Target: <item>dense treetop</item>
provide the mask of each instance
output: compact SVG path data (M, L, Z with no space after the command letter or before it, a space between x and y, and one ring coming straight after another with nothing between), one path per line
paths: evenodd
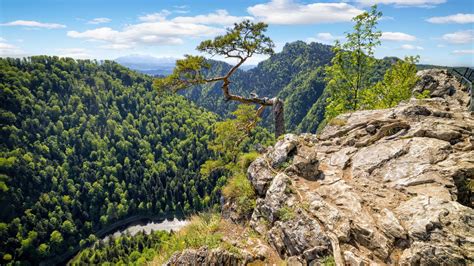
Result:
M79 244L80 240L95 240L94 233L123 218L138 214L161 214L199 210L219 201L219 176L203 177L199 174L200 165L213 155L206 145L211 136L215 116L191 104L181 96L160 96L151 88L152 78L131 71L115 63L42 56L23 59L0 59L0 125L0 187L2 191L0 197L0 261L39 261L63 252Z

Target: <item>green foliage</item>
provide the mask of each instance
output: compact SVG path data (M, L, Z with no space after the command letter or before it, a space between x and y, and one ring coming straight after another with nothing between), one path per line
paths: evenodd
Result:
M325 117L329 119L334 117L341 113L348 111L353 111L359 109L361 100L360 94L361 90L371 87L374 82L372 78L376 61L373 56L375 47L380 44L381 31L376 31L377 20L383 15L378 11L376 6L373 6L370 12L365 12L353 18L354 24L353 32L345 34L347 41L343 44L336 42L333 51L335 55L331 61L331 65L327 66L325 70L326 74L327 87L331 93L326 108Z
M336 264L333 256L326 256L319 260L322 265L327 266L336 266Z
M419 57L415 57L411 56L397 62L385 73L383 80L378 82L372 87L362 91L362 95L363 99L362 108L367 109L380 109L393 107L402 101L409 99L412 95L413 88L418 80L416 67Z
M129 265L145 265L147 261L152 261L160 249L163 243L170 240L172 234L165 231L158 231L148 234L143 232L139 232L132 236L128 233L115 238L110 237L107 241L102 240L95 242L93 246L84 249L77 255L71 263L71 265L94 265L110 263L112 265L118 264Z
M420 99L425 99L430 97L431 92L429 90L425 90L421 93L417 93L415 94L415 98Z
M245 169L246 170L250 165L259 155L259 153L252 151L254 152L245 153L239 156L239 165L241 169Z
M263 129L255 126L259 119L255 114L254 107L249 105L239 105L236 111L233 112L235 118L216 123L214 130L215 135L215 139L209 143L209 149L215 151L217 155L217 160L209 160L204 163L201 168L201 174L210 176L217 173L229 178L227 182L222 188L223 196L236 203L238 213L242 215L247 215L255 208L256 196L253 187L246 176L246 171L251 162L258 157L258 153L253 150L253 144L268 145L273 141L273 137ZM264 134L258 134L259 132ZM251 151L247 153L244 152Z
M243 148L243 146L250 137L251 132L259 119L256 115L255 110L253 105L239 105L236 111L232 112L236 119L228 119L224 121L215 123L214 132L216 136L214 140L210 143L209 148L217 153L222 160L226 163L231 162L235 162L240 152Z
M206 40L200 43L196 50L212 55L218 55L236 58L240 58L249 57L255 54L270 55L274 53L273 49L274 45L272 41L268 36L264 35L268 25L262 22L254 23L249 20L245 20L239 23L235 23L233 28L228 28L225 35L215 37L214 40Z
M0 264L4 263L3 258L7 253L16 261L37 261L57 256L82 243L95 241L88 236L108 228L112 223L137 214L157 214L198 211L208 208L218 202L220 197L219 184L223 183L219 175L203 176L199 174L200 166L215 154L206 147L213 134L212 125L215 121L215 116L198 108L181 96L159 95L152 87L152 78L129 70L113 62L106 61L99 64L94 61L42 56L22 59L0 59L0 125L0 210L0 224L6 224L6 228L0 230Z
M204 57L200 56L185 55L185 59L180 59L176 61L176 65L173 71L173 73L164 78L158 78L153 81L154 87L160 92L165 92L168 88L175 92L184 89L188 88L190 86L205 83L205 78L202 72L203 69L207 69L211 66L206 62Z
M287 206L283 206L285 207L280 208L276 214L279 220L286 221L288 221L296 217L295 211L291 208Z
M164 242L158 252L158 261L154 261L154 264L160 265L167 261L174 253L190 248L198 248L204 246L206 246L211 249L219 247L229 247L222 241L222 234L217 232L221 226L221 217L219 213L206 212L196 216L191 219L189 224L171 236L168 240Z
M222 191L223 196L235 202L237 206L237 211L239 215L245 215L251 213L255 207L256 203L256 195L254 189L252 185L245 174L240 173L235 175L231 177Z

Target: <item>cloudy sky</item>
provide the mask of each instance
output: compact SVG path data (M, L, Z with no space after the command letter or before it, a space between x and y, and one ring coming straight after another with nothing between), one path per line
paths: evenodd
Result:
M190 0L61 0L0 0L0 57L18 57L41 54L65 56L80 58L112 59L128 54L144 54L159 57L180 57L184 54L195 53L194 49L199 42L220 34L234 22L247 19L269 23L268 35L275 41L278 51L288 42L299 40L310 42L314 41L331 44L337 39L343 40L344 33L352 29L351 18L369 8L370 5L377 3L384 15L378 26L383 33L382 44L377 50L376 57L393 56L420 55L422 63L443 65L474 66L474 0L468 0L325 0L225 0L204 1ZM250 64L254 64L265 58L256 56Z

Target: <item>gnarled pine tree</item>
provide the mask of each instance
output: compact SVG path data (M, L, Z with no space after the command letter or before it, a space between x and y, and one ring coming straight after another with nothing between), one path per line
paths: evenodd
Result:
M156 79L154 82L155 88L169 90L175 92L200 84L215 82L222 82L222 91L226 101L236 101L245 104L255 104L259 107L256 112L256 119L261 115L265 107L272 106L275 126L275 136L277 137L285 133L284 122L283 101L277 98L260 97L253 95L249 97L233 94L230 89L231 81L230 79L237 69L251 57L256 54L273 55L274 44L271 39L264 34L268 26L264 23L253 23L248 20L234 24L234 27L228 29L225 35L215 37L213 40L202 41L196 50L207 53L212 56L216 55L236 59L237 63L223 76L214 77L208 78L203 75L202 70L210 67L205 58L201 56L186 55L184 59L177 60L175 69L172 74L164 78ZM249 123L249 127L255 126L255 123Z

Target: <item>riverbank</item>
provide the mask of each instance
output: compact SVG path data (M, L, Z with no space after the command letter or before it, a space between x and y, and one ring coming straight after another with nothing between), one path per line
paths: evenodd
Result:
M125 229L121 229L111 234L105 236L102 240L104 241L108 241L110 237L116 238L122 235L127 233L133 236L140 232L145 232L145 234L149 234L153 231L165 231L169 232L172 231L176 231L187 225L189 222L186 220L180 220L176 217L172 220L155 221L151 220L146 222L141 221L127 225Z
M173 221L175 219L181 220L185 220L185 216L180 213L178 214L175 213L171 214L158 216L156 215L134 215L113 223L98 231L94 234L98 239L102 239L107 236L115 233L121 230L126 230L127 227L131 226L135 226L139 224L146 224L151 222L158 223L163 222L169 220ZM63 265L67 264L70 260L74 258L78 252L84 248L88 247L90 245L82 246L77 245L77 246L62 254L61 256L57 256L41 262L39 265Z

